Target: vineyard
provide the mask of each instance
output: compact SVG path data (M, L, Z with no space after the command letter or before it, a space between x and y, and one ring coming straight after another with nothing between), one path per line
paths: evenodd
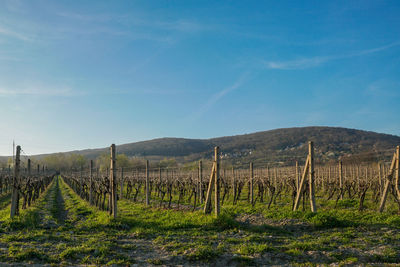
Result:
M216 146L212 161L200 161L190 168L176 167L155 167L147 160L145 166L138 168L120 168L116 159L117 152L114 144L110 147L109 166L102 169L91 160L86 169L61 171L48 169L44 166L31 167L31 159L20 160L20 147L17 148L15 167L2 170L0 177L0 213L1 219L0 262L34 263L115 265L210 265L223 266L273 265L364 264L400 263L400 220L399 147L393 148L387 160L378 162L314 164L314 143L309 142L308 153L302 158L284 167L256 166L251 162L246 166L225 168L222 162L220 149Z

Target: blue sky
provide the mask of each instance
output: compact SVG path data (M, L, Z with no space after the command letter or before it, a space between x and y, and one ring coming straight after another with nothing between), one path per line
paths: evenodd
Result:
M0 155L10 155L12 151L12 140L21 145L26 153L31 154L93 148L163 137L205 138L240 134L279 128L318 125L347 127L400 135L400 1L133 1L37 1L0 0L0 108L1 114Z

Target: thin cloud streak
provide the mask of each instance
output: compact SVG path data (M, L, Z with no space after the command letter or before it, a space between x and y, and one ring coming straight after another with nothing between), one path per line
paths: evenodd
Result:
M266 67L269 69L292 70L297 69L303 69L315 67L320 65L330 60L331 60L335 59L332 57L313 57L309 58L304 58L296 60L286 61L273 61L265 62Z
M1 18L0 31L0 37L15 38L22 41L41 42L66 39L77 35L86 37L89 35L107 35L124 38L125 37L135 40L142 40L170 44L177 43L176 34L193 34L204 31L214 30L215 26L204 24L194 20L190 19L179 18L174 20L161 20L149 18L142 18L128 14L107 14L105 13L99 14L68 12L55 12L60 18L66 20L69 25L71 21L79 22L79 25L72 24L73 26L55 26L50 24L47 25L34 23L23 19L17 21L7 18ZM79 26L82 22L84 25Z
M69 88L55 89L34 88L18 89L14 89L0 88L0 97L15 96L31 96L35 95L40 96L61 96L65 97L70 96L77 96L82 95L85 93L75 91Z
M317 67L327 62L335 60L350 58L362 56L371 54L379 52L395 47L400 46L400 41L383 46L371 49L364 50L357 52L349 54L344 55L322 56L312 57L286 61L263 61L264 65L269 69L289 70L304 69L310 68Z
M146 28L152 28L160 30L176 31L181 32L191 33L209 29L212 29L212 27L199 23L195 21L184 19L180 19L168 21L157 20L151 19L138 18L137 16L127 15L103 14L92 14L70 13L64 13L56 13L60 16L68 19L89 22L105 23L113 21L122 24L129 26L138 26Z
M30 37L24 34L19 33L5 28L2 26L0 26L0 35L2 35L18 39L24 41L31 41L34 40Z
M247 79L250 74L249 72L245 72L230 86L220 91L215 94L210 98L208 100L203 106L201 106L199 110L194 114L193 119L197 119L203 115L205 113L213 106L224 97L231 92L239 88L245 83Z

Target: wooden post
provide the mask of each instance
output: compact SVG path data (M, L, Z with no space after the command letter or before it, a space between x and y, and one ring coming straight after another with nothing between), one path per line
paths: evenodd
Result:
M269 165L267 165L266 173L267 181L271 182L271 177ZM268 190L267 193L268 197L270 194L270 190Z
M309 181L310 197L311 212L316 212L317 210L315 201L315 197L314 178L314 148L313 143L311 140L309 143L310 167L309 165Z
M295 173L295 178L297 192L299 190L300 180L299 172L299 168L298 161L295 162L296 166Z
M219 148L218 146L214 148L215 156L214 154L215 167L216 165L215 170L215 216L218 217L220 213L220 177L219 170L220 166L219 155Z
M80 197L83 198L84 198L84 190L83 175L83 166L81 166L80 173Z
M90 160L90 164L89 168L90 166L89 175L89 203L92 204L93 204L93 160Z
M117 200L116 181L116 173L115 154L115 144L112 144L110 148L111 155L110 168L110 175L111 195L111 200L110 215L111 213L115 219L117 216Z
M250 193L250 201L252 205L254 202L254 179L253 164L254 163L250 162L250 174L249 172L250 178L250 189L249 187Z
M31 174L31 159L28 159L28 176L32 175Z
M400 166L400 146L397 146L396 149L396 164L395 181L395 188L397 192L398 199L400 199L400 184L399 186L400 172L399 168Z
M145 202L146 206L149 206L150 204L150 199L149 182L149 160L146 160L146 170L145 187Z
M18 185L19 174L20 164L20 152L21 148L18 144L16 151L16 154L14 170L13 185L12 191L12 195L11 210L10 217L12 218L16 215L18 215L19 194Z
M339 180L340 194L340 198L342 201L343 197L343 176L342 161L339 161L339 165L338 169L339 175Z
M160 198L161 196L162 181L162 171L160 166L159 169L159 187L158 194L157 194Z
M232 179L233 195L233 204L235 204L236 192L236 183L235 174L234 167L232 167Z
M121 167L121 171L120 184L120 199L123 199L123 195L124 181L124 169L125 168Z
M37 173L39 176L40 172L40 165L38 163L37 168Z
M379 192L382 193L383 189L382 171L382 164L380 161L378 164L378 170L379 186Z
M202 171L203 172L202 162L200 159L199 164L198 170L199 182L199 195L200 203L202 204L204 200L203 199L203 183L202 179L203 175Z

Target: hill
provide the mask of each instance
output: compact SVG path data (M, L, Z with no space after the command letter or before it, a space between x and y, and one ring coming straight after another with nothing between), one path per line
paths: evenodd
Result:
M325 162L340 159L351 161L352 160L375 161L392 155L395 146L400 144L400 137L392 135L378 133L353 129L334 127L302 127L300 128L286 128L240 135L207 139L163 138L146 141L117 145L117 153L123 153L129 156L138 157L145 157L151 160L160 160L164 158L173 157L179 162L187 162L212 157L214 146L219 146L224 160L237 165L246 164L251 161L258 165L267 164L285 164L297 160L304 161L307 150L307 141L314 141L316 160ZM108 148L101 148L67 152L80 154L93 159L104 153L108 153Z

